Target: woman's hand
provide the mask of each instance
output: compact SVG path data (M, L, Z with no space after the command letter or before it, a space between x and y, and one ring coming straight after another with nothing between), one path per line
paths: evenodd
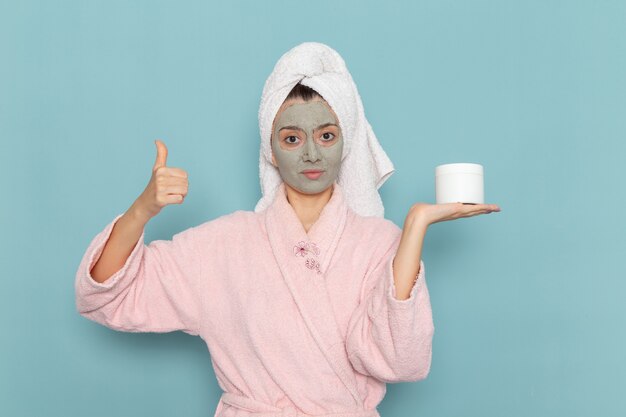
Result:
M162 208L170 204L182 204L188 192L188 177L187 172L182 169L166 166L166 162L168 151L164 143L157 139L155 143L157 147L157 156L152 171L151 179L143 192L134 204L139 212L148 219L152 218L160 212Z
M470 217L482 214L501 211L500 207L495 204L472 204L458 202L454 203L435 204L419 203L414 204L410 209L407 218L410 222L417 221L426 227L437 222L452 220L465 217Z
M434 223L482 214L500 211L499 205L491 204L466 204L458 202L454 203L437 204L417 203L410 208L405 221L399 246L393 262L394 280L396 288L396 299L403 300L408 298L420 271L421 253L425 236L428 226Z

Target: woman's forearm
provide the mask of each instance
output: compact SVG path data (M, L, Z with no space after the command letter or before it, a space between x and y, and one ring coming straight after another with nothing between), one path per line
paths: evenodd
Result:
M134 203L116 222L106 243L102 253L98 260L90 272L93 279L100 283L104 282L116 272L122 268L140 237L146 224L150 218Z
M399 246L393 261L394 280L396 289L396 299L403 300L409 298L411 289L412 289L419 271L422 249L424 240L428 225L422 218L410 215L406 219L403 229Z

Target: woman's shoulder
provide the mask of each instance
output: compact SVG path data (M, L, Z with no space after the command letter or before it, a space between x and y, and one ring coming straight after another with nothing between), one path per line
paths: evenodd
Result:
M221 215L200 225L201 226L214 226L212 227L221 226L236 226L246 222L255 221L258 216L256 212L245 210L236 210L236 211L229 213Z
M237 210L230 213L220 215L188 229L184 233L190 232L200 238L218 238L223 239L229 236L237 236L239 232L244 230L250 232L253 230L253 226L257 224L259 220L256 212L244 210Z
M387 241L395 241L401 234L403 230L392 221L383 217L371 216L362 216L352 211L350 211L352 218L350 224L354 232L366 239L370 238L373 239Z
M364 254L369 260L370 266L367 268L373 268L381 262L399 243L403 230L392 221L383 217L371 216L362 216L353 212L347 228L349 237L346 239L351 247L351 252L358 256Z

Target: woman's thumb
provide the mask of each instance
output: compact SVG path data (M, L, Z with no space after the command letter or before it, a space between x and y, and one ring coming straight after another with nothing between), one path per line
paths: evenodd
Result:
M157 155L156 160L153 167L153 171L159 168L160 167L166 166L166 161L168 153L168 152L167 148L163 142L157 139L155 142L157 149Z

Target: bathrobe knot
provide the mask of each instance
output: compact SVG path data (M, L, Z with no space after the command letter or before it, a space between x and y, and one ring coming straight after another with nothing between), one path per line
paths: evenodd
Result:
M243 416L246 415L252 417L381 417L376 409L368 410L358 410L342 412L332 412L321 414L308 414L300 411L295 406L289 405L280 408L239 394L224 392L221 397L220 401L233 407L238 408L237 412L231 415ZM223 408L219 406L217 416L230 415L227 411L225 414Z

